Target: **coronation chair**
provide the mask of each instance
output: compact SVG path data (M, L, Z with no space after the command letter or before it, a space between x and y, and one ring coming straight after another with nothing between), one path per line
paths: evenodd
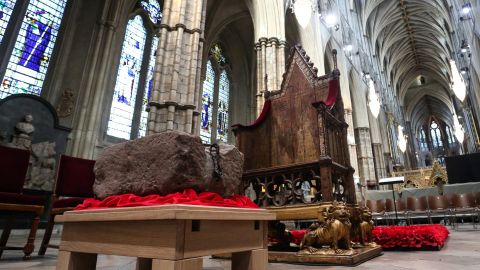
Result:
M43 197L31 195L22 194L26 175L28 169L30 156L30 151L11 147L0 146L0 211L7 214L4 228L0 240L0 258L4 250L23 250L24 254L24 259L29 259L34 249L34 242L39 222L40 215L43 213L45 201ZM32 222L27 242L24 247L10 247L6 245L16 216L21 215L26 213L33 214Z
M62 214L66 211L72 210L76 206L82 203L84 199L93 197L93 186L95 178L93 170L95 161L62 155L60 158L60 162L58 168L54 192L52 196L52 207L42 243L38 255L44 255L48 247L59 247L55 245L49 245L49 243L54 225L54 219L56 215Z

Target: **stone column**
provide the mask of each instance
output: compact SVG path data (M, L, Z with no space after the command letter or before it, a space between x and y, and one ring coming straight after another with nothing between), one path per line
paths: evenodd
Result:
M153 88L150 103L150 108L147 134L156 133L167 130L177 130L197 134L198 130L201 89L201 66L206 7L207 0L164 0L163 19L160 28L160 39L157 51Z
M279 90L283 79L283 74L285 71L285 52L286 42L275 37L267 38L262 37L255 45L255 49L257 56L257 90L256 94L257 110L257 116L259 115L263 107L264 99L263 94L265 90Z
M122 16L122 11L125 7L125 1L111 1L106 1L102 16L98 22L95 30L95 41L92 45L92 52L88 55L89 71L85 76L85 81L81 84L85 86L82 91L83 98L80 111L78 110L79 117L75 124L77 128L73 131L73 142L71 154L75 156L91 159L95 157L95 148L98 143L99 137L99 130L102 118L98 117L104 113L105 94L104 92L111 78L109 76L112 71L112 57L115 44L115 40L118 29L119 21Z
M370 186L376 185L375 170L371 139L370 132L368 127L357 127L355 131L357 146L357 150L358 164L359 174L362 184Z
M353 121L352 110L350 109L345 109L345 120L348 125L347 136L347 140L350 158L351 167L355 169L354 175L354 179L359 177L357 152L357 146L355 140L355 134L353 125Z

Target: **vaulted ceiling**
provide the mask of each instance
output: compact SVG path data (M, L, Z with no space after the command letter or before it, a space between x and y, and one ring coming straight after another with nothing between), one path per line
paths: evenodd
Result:
M410 106L420 106L423 112L416 111L416 115L445 115L445 110L452 108L450 99L442 100L436 98L440 103L431 106L432 102L427 102L438 95L449 96L450 74L449 60L452 49L450 34L452 27L448 7L444 0L366 0L362 8L362 20L365 33L371 43L375 56L379 58L381 65L402 105L406 108ZM431 97L425 98L419 97L417 92L411 94L411 91L422 91L422 87L418 87L418 81L419 75L427 79L427 84L436 86L434 91L423 91L422 95Z

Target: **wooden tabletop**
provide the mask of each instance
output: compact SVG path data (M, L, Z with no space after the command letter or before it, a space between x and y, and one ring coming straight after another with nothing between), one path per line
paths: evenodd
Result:
M168 205L149 206L116 208L112 208L88 210L70 211L66 212L62 215L56 216L55 222L73 222L96 221L110 221L133 220L165 220L174 219L217 220L275 220L276 215L264 209L240 208L188 205L178 204L172 204Z

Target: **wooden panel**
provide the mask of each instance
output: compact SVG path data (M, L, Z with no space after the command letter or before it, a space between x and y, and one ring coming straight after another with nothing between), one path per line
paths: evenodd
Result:
M61 246L61 250L85 252L129 256L145 257L154 258L164 258L173 259L178 257L175 247L177 243L176 233L179 222L172 220L165 221L135 221L129 222L125 221L109 222L92 222L68 223L64 225Z
M142 207L121 208L101 209L92 210L72 211L67 212L55 218L55 222L69 222L92 221L121 221L150 220L185 219L216 220L222 220L226 219L233 220L271 220L275 219L274 215L263 209L232 208L230 207L214 207L206 206L184 205L177 204L175 205L165 205Z
M187 258L204 256L213 254L235 252L262 248L264 243L264 235L266 228L264 228L263 222L260 222L258 230L255 230L254 220L248 221L210 221L200 221L199 227L199 231L191 231L192 222L188 221L186 224L184 257Z

